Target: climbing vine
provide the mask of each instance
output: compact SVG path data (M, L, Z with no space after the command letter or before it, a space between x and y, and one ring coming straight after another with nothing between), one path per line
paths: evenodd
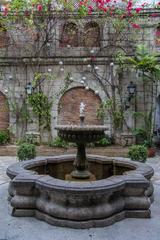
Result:
M68 89L71 84L72 84L73 80L71 74L72 73L67 73L67 74L64 80L64 86L61 87L58 92L56 96L58 97L63 95Z
M34 79L32 83L33 88L33 92L32 94L28 96L28 103L32 108L32 110L36 117L38 118L39 122L39 130L41 133L45 130L47 130L49 132L50 136L50 141L52 137L51 134L51 112L52 106L57 97L58 99L59 97L60 96L64 94L64 93L69 87L73 80L72 81L71 74L69 73L67 74L64 80L64 85L60 87L59 91L57 91L57 94L53 97L49 97L50 93L48 91L48 94L43 92L42 85L44 81L49 80L53 81L54 80L54 76L51 75L53 74L45 73L35 73L35 75Z
M99 119L103 119L105 115L107 115L108 112L110 117L111 116L112 118L113 126L116 130L121 129L122 129L124 121L124 112L120 103L115 99L116 101L116 108L117 109L113 108L113 100L111 99L109 100L103 101L97 111L97 116Z
M49 100L48 96L47 96L42 92L36 92L29 96L28 97L28 101L29 103L32 107L33 112L39 119L39 124L42 130L43 129L47 129L49 132L51 129L51 110L52 104L53 102Z

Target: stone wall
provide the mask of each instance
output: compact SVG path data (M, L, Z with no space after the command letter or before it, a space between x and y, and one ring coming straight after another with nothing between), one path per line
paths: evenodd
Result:
M78 97L74 104L78 107L79 102L85 100L88 122L98 124L100 123L96 118L96 110L99 103L107 98L103 88L99 83L96 77L90 72L90 64L94 64L94 66L98 67L96 71L99 76L107 76L109 79L110 71L110 64L113 60L112 56L115 50L126 49L127 54L132 54L137 44L144 43L152 50L160 51L159 46L156 45L157 40L155 34L160 18L158 17L151 18L142 16L139 21L143 28L139 30L129 28L125 35L119 35L116 41L116 46L114 46L116 35L111 23L107 20L103 21L97 18L92 19L92 17L85 20L81 19L72 21L79 27L75 28L78 33L78 39L75 38L78 43L67 42L63 46L62 37L62 29L67 20L59 19L52 30L52 37L40 53L38 57L35 55L40 43L42 43L42 39L38 39L37 31L31 31L28 29L7 32L7 36L10 40L7 46L1 44L0 51L0 90L8 98L10 114L10 131L17 137L24 135L26 131L39 131L38 120L32 113L31 118L27 121L19 119L19 115L17 107L22 107L26 100L26 92L25 88L28 83L33 81L35 72L48 73L52 76L49 80L44 81L42 85L44 92L48 95L51 100L54 96L52 111L52 136L56 137L56 132L54 128L58 120L64 118L68 121L68 113L70 122L73 115L73 122L76 121L78 115L73 111L74 107L69 109L70 97L63 98L62 94L58 95L64 84L66 77L69 73L73 80L67 89L72 89L79 86L83 93L79 93ZM126 68L122 83L124 94L124 101L127 95L127 86L130 81L136 82L137 78L136 73L128 72ZM137 110L143 109L142 101L143 95L141 82L137 86L137 102L138 100ZM135 111L135 104L133 101L130 108L126 113L128 124L131 128L135 125L135 121L131 116L131 111ZM103 121L109 129L107 133L112 134L111 123L111 119L107 115ZM64 111L59 111L59 119L58 116L58 111L63 99L64 103ZM82 34L85 28L88 38L86 44ZM92 34L97 29L98 33L96 44ZM99 28L95 24L91 24L93 31L88 28L90 22L98 22ZM149 96L150 88L148 88L148 96L146 104L150 104ZM85 76L85 86L83 86L82 81ZM47 131L42 138L47 139ZM89 93L93 96L90 98L86 97ZM106 87L110 89L109 83ZM90 89L87 93L86 87ZM62 60L63 65L59 64ZM155 96L160 94L158 91ZM32 112L29 106L29 112ZM9 120L6 116L6 122ZM115 69L117 67L115 61ZM67 100L68 105L65 104ZM72 91L68 91L70 94Z

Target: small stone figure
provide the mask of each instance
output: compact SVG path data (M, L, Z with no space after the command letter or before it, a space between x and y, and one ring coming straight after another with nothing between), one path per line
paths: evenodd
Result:
M84 115L84 112L86 104L85 105L82 101L80 104L80 115Z

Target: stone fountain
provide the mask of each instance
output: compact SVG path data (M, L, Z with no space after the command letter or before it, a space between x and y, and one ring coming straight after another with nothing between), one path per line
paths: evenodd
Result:
M85 105L82 101L80 105L80 121L79 125L57 125L58 135L69 142L73 142L77 144L77 155L67 155L44 158L39 158L22 162L11 165L7 170L7 174L11 179L9 187L9 197L12 208L12 215L18 217L27 216L31 216L57 226L63 226L75 228L81 228L100 227L109 225L128 217L146 218L150 217L150 206L153 199L153 186L150 179L153 175L153 169L149 166L145 164L128 160L111 158L104 156L92 155L86 156L85 147L87 143L94 142L102 138L106 129L106 126L87 126L85 123Z
M105 126L101 126L95 125L97 126L91 125L93 126L86 125L84 124L85 114L84 109L85 111L85 104L81 101L80 108L80 125L57 125L56 128L58 130L58 134L60 137L68 142L72 142L76 143L77 147L77 154L73 166L74 164L74 170L68 175L66 175L66 180L73 180L77 179L81 180L85 179L90 180L95 180L95 176L89 171L88 170L88 161L86 157L86 152L85 147L86 149L86 144L91 142L95 142L103 138L104 136L104 132L107 128Z

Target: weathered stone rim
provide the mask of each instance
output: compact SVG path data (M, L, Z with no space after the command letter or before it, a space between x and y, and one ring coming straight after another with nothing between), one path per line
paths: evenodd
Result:
M7 169L7 173L11 180L8 189L12 215L18 217L36 217L36 218L47 222L53 225L77 228L104 227L127 217L148 218L151 216L150 207L153 197L153 186L150 179L153 174L153 170L151 167L144 164L123 159L108 158L104 156L100 156L88 155L89 161L98 162L101 164L118 164L114 166L127 169L126 173L122 171L123 175L116 175L100 180L89 182L85 182L81 183L57 179L48 175L40 175L33 171L38 166L42 166L53 163L54 164L68 162L70 165L74 159L75 155L65 155L53 157L42 158L21 162L12 165ZM28 170L30 166L33 170Z
M55 178L48 175L39 175L35 172L26 168L42 165L53 162L53 164L57 162L64 161L74 160L75 155L64 155L62 156L58 156L45 158L41 158L20 162L12 165L7 168L7 174L14 182L22 180L23 181L32 181L39 185L39 184L44 186L48 188L54 188L65 191L69 190L76 191L83 191L83 192L95 189L96 191L98 190L102 191L104 189L109 189L115 187L122 186L128 182L142 183L142 184L152 177L154 172L152 168L145 164L128 160L123 159L119 160L119 159L102 156L91 155L87 156L89 161L95 161L100 162L105 164L107 159L107 163L113 163L115 164L135 167L135 170L126 171L124 175L112 176L108 178L100 180L89 182L84 183L74 182L67 181Z
M104 131L108 129L106 126L100 125L85 125L85 124L81 126L82 125L75 125L71 124L73 125L56 125L55 128L57 130L59 130L62 131L60 130L74 131L72 132L77 131L93 131L95 132Z

